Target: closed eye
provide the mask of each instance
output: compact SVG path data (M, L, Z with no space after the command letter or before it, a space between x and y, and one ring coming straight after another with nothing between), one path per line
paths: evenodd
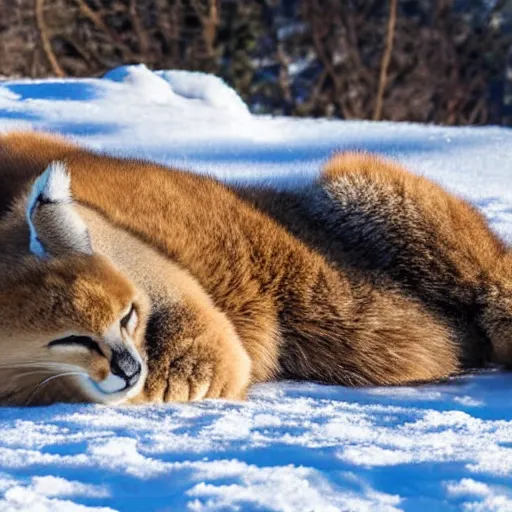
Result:
M130 309L128 313L121 319L120 323L121 327L127 331L130 336L134 333L138 323L138 317L136 308L134 304L132 304Z
M82 347L92 352L94 352L104 357L106 356L102 351L98 343L91 338L86 336L72 336L74 335L55 340L49 343L48 346L49 348L56 347Z

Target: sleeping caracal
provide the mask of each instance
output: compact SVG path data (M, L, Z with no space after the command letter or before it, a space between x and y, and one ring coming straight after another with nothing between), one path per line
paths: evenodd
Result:
M512 281L509 251L472 207L431 182L377 157L349 152L332 158L315 184L289 193L259 187L230 187L211 178L135 160L113 158L88 151L58 137L32 133L0 134L0 244L0 404L39 404L60 401L96 401L101 403L183 401L212 397L242 398L251 383L280 379L306 379L346 385L392 385L436 380L468 368L494 363L509 365L512 360Z

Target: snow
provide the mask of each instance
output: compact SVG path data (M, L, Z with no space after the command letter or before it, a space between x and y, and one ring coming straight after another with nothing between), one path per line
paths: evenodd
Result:
M413 388L350 389L305 383L278 383L255 386L247 403L213 401L140 407L107 407L95 405L57 405L41 408L0 408L0 511L81 511L85 510L158 511L166 510L321 511L512 511L512 462L511 375L490 371L456 378L446 383ZM472 201L487 215L495 229L510 241L512 234L512 130L497 127L455 128L402 124L289 119L252 116L239 97L220 80L209 75L177 71L152 72L142 66L117 69L102 79L0 82L0 130L31 127L63 133L92 148L110 153L148 158L232 181L271 183L278 187L293 187L313 179L323 161L337 148L368 149L394 158Z

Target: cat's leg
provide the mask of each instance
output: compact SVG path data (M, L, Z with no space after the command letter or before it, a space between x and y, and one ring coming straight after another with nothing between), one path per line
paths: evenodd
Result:
M379 270L424 300L444 305L450 302L457 308L473 299L477 276L493 267L503 252L504 245L490 229L484 217L470 204L427 179L410 172L398 164L375 155L349 152L336 155L326 165L317 183L312 187L306 204L310 213L322 226L330 239L337 242L352 265L367 270Z
M487 298L483 297L485 290L502 286L508 281L496 275L506 252L503 242L493 233L484 217L472 206L426 178L414 174L397 164L377 156L361 153L340 153L327 163L318 181L309 190L303 204L329 241L327 251L330 258L350 267L390 279L407 294L419 300L431 311L444 317L456 334L460 345L465 347L462 356L466 367L482 366L488 358L491 347L489 322L480 313Z
M330 240L339 245L344 257L359 268L386 272L406 285L425 281L446 280L446 258L440 253L443 249L435 212L430 211L426 197L433 193L433 184L425 179L415 176L399 166L374 155L362 153L341 153L328 162L315 185L311 188L305 204L314 218L319 222Z
M190 293L190 288L177 293L175 285L168 295L153 300L152 313L146 330L146 345L148 369L148 375L143 393L133 401L154 403L178 401L183 402L210 398L243 399L251 379L251 360L231 322L201 293Z
M296 296L294 304L281 315L283 340L280 377L288 379L304 379L351 386L370 385L397 385L425 382L446 378L460 370L461 348L452 330L441 317L430 312L418 301L391 287L387 289L378 288L369 280L341 274L329 267L320 267L303 278L303 290L308 291Z

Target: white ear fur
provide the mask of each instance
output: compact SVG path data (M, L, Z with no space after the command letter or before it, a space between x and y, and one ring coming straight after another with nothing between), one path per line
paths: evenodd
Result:
M64 163L56 161L51 163L47 168L36 180L33 185L27 201L26 216L30 232L30 251L35 255L42 258L48 257L48 247L42 242L50 240L57 246L52 248L58 253L68 251L91 253L92 251L87 227L73 207L73 202L70 188L71 180ZM46 223L51 225L36 226L36 214L43 209L46 214ZM39 236L44 228L48 232L46 237Z
M71 180L64 163L59 161L53 161L47 168L34 184L33 192L43 197L43 199L49 202L67 202L71 201L71 197L70 186Z
M42 258L48 256L38 237L32 218L40 202L68 202L71 200L70 189L70 178L63 162L52 162L48 167L36 180L33 185L27 202L26 213L27 221L30 232L30 251L35 255Z

